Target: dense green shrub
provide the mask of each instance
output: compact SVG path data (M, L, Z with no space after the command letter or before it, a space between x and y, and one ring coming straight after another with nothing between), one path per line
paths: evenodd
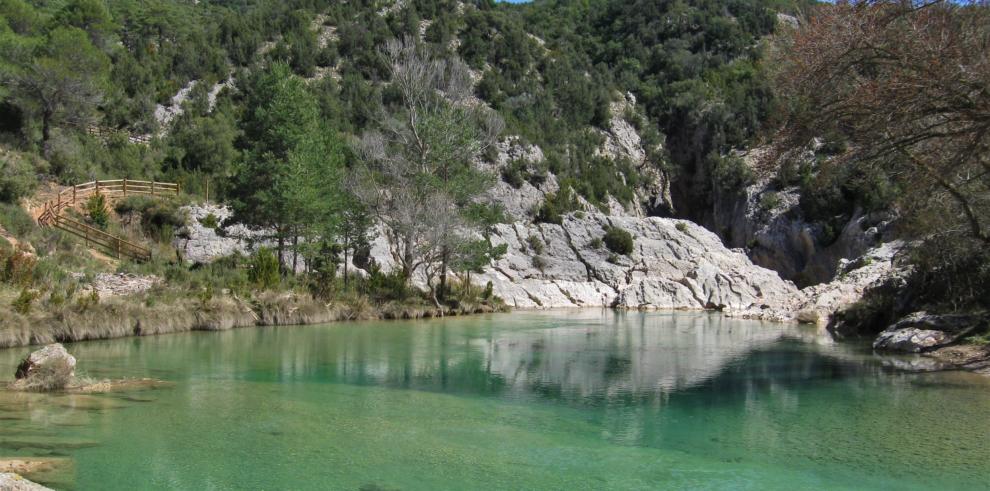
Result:
M274 251L270 248L262 247L257 250L251 257L249 262L248 279L257 288L265 290L274 288L280 284L280 280L279 261Z
M183 215L179 212L178 205L175 201L152 198L144 196L131 196L116 203L114 209L120 215L135 213L139 216L143 231L149 236L162 242L170 242L174 230L184 225L185 220Z
M29 195L37 185L34 166L25 159L0 156L0 202L15 203L22 197Z
M562 224L563 215L577 209L578 203L570 187L562 185L561 189L556 193L547 194L542 204L537 210L534 218L536 223L541 223Z
M84 205L86 215L90 222L99 228L104 229L108 226L110 215L105 196L101 193L95 193L88 198Z
M215 214L209 213L204 217L199 220L200 224L204 227L211 229L216 229L219 225L219 221Z
M33 307L35 301L39 298L40 294L39 292L25 287L11 304L15 312L16 312L22 315L26 315L30 313Z
M609 250L616 254L627 255L633 252L634 248L634 239L630 233L618 227L607 227L603 240L604 243Z
M37 224L20 205L5 203L0 203L0 227L2 227L10 233L17 237L25 237L37 228Z
M416 294L408 285L407 279L398 270L387 273L382 272L377 266L371 268L368 277L362 281L358 290L367 295L377 302L380 303L391 301L403 301L412 297Z

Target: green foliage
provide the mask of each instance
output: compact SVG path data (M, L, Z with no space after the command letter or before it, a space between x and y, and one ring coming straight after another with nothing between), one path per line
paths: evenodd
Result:
M773 191L769 191L760 196L759 209L765 213L769 213L775 209L779 206L781 201L780 197L778 193Z
M109 65L107 56L93 45L87 32L77 28L59 26L50 32L31 63L17 72L14 88L16 103L23 112L37 119L41 126L41 142L47 145L53 129L67 123L76 124L94 118L94 113L105 89Z
M38 228L36 223L20 205L0 202L0 226L16 237L24 237L33 232Z
M173 231L184 225L185 221L184 216L179 212L178 205L174 200L165 200L141 196L130 196L125 199L117 202L114 207L118 215L133 213L138 215L143 230L147 236L166 243L171 241Z
M746 186L752 184L754 179L752 171L745 163L741 157L729 155L723 156L715 154L709 154L708 158L708 162L716 185L719 190L729 194L738 193L742 192Z
M204 227L211 229L217 229L219 225L219 221L215 214L209 213L204 217L199 220L199 223Z
M560 190L556 193L551 193L546 195L544 201L535 213L534 222L541 223L562 224L563 215L576 209L579 204L570 187L562 184Z
M507 244L502 244L498 246L492 246L488 240L483 239L472 241L466 241L460 244L453 252L450 262L450 268L454 271L467 273L466 274L469 279L471 273L482 273L485 267L504 256L508 248Z
M611 226L606 229L603 241L608 250L616 254L627 255L631 254L634 249L634 241L632 235L628 232L618 227Z
M676 229L682 233L687 233L688 227L686 223L682 222L678 222L675 226Z
M15 203L21 198L28 195L33 191L37 184L34 166L26 159L13 157L9 155L0 155L0 202Z
M18 286L27 287L33 282L36 268L38 262L35 256L22 248L21 247L10 249L4 248L0 249L0 282Z
M26 315L30 313L33 307L34 302L39 298L40 294L39 292L27 288L23 288L17 298L13 301L12 306L14 311L22 315Z
M513 188L518 189L522 186L524 182L528 182L535 187L539 187L546 181L547 177L546 169L539 165L530 163L523 160L513 160L501 170L501 174L502 180L511 185Z
M248 268L248 280L256 287L263 290L272 289L280 284L279 261L274 251L268 248L262 247L257 250L250 258Z
M86 215L90 222L100 229L106 229L109 223L110 213L105 196L98 192L91 195L84 204L84 208Z
M408 281L399 269L388 273L383 273L378 267L373 267L367 278L360 287L360 291L367 295L375 301L381 303L391 301L401 301L406 300L415 295L414 291L408 286Z

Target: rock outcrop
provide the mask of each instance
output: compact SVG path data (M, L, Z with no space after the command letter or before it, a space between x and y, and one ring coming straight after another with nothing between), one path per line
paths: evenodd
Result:
M33 352L18 365L15 375L15 381L11 384L11 388L17 390L56 390L63 389L73 381L76 363L76 359L66 351L61 344L55 343Z
M134 295L145 292L160 284L164 281L161 277L153 275L141 275L126 273L97 273L84 289L83 294L87 290L94 291L101 297ZM81 280L86 276L81 273L70 273L74 278Z
M944 315L935 315L924 312L915 312L903 318L880 333L873 343L873 348L879 350L915 353L930 351L951 344L986 324L987 319L981 316L966 314Z
M801 286L831 282L840 272L840 262L857 258L889 239L886 233L893 219L890 214L878 212L868 213L858 210L843 224L840 230L826 230L827 226L806 219L800 205L800 190L795 186L778 188L776 162L767 162L769 148L756 148L741 156L745 165L757 175L756 182L746 188L741 195L723 198L713 219L713 226L730 247L746 248L750 257L755 264L777 271L783 278L793 280ZM810 149L804 154L788 158L815 162L815 153Z
M507 254L474 278L479 284L491 282L495 293L516 308L611 307L646 309L746 309L781 308L797 290L792 283L780 279L776 273L754 266L742 252L725 249L716 235L701 227L686 221L660 218L615 217L597 213L568 215L561 225L516 223L497 226L491 239L494 246L507 245ZM627 256L613 254L601 244L605 229L614 226L627 231L634 237L634 251Z
M185 261L192 263L210 263L220 258L236 254L249 255L261 247L275 248L275 242L270 231L254 229L238 223L226 223L232 215L232 211L224 205L208 204L194 204L180 208L186 217L186 224L177 231L173 245ZM305 260L301 257L292 258L291 252L286 251L282 260L291 266L294 258L299 272L305 270Z

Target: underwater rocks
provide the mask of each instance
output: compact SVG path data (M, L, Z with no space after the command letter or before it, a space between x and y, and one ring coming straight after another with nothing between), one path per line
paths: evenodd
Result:
M45 487L28 480L16 473L2 472L0 475L0 491L51 491L50 488Z

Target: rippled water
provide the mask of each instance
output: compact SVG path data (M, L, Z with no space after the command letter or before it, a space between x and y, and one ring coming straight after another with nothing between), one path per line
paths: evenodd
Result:
M813 333L796 327L730 319L715 315L583 311L515 314L428 321L339 324L309 327L244 329L219 333L194 333L70 345L82 372L94 378L153 377L175 382L169 388L102 395L0 394L0 456L53 456L59 469L31 476L60 488L99 489L986 489L990 468L990 386L986 378L964 373L910 374L896 372L868 351L822 343ZM0 351L0 373L9 374L28 349Z

